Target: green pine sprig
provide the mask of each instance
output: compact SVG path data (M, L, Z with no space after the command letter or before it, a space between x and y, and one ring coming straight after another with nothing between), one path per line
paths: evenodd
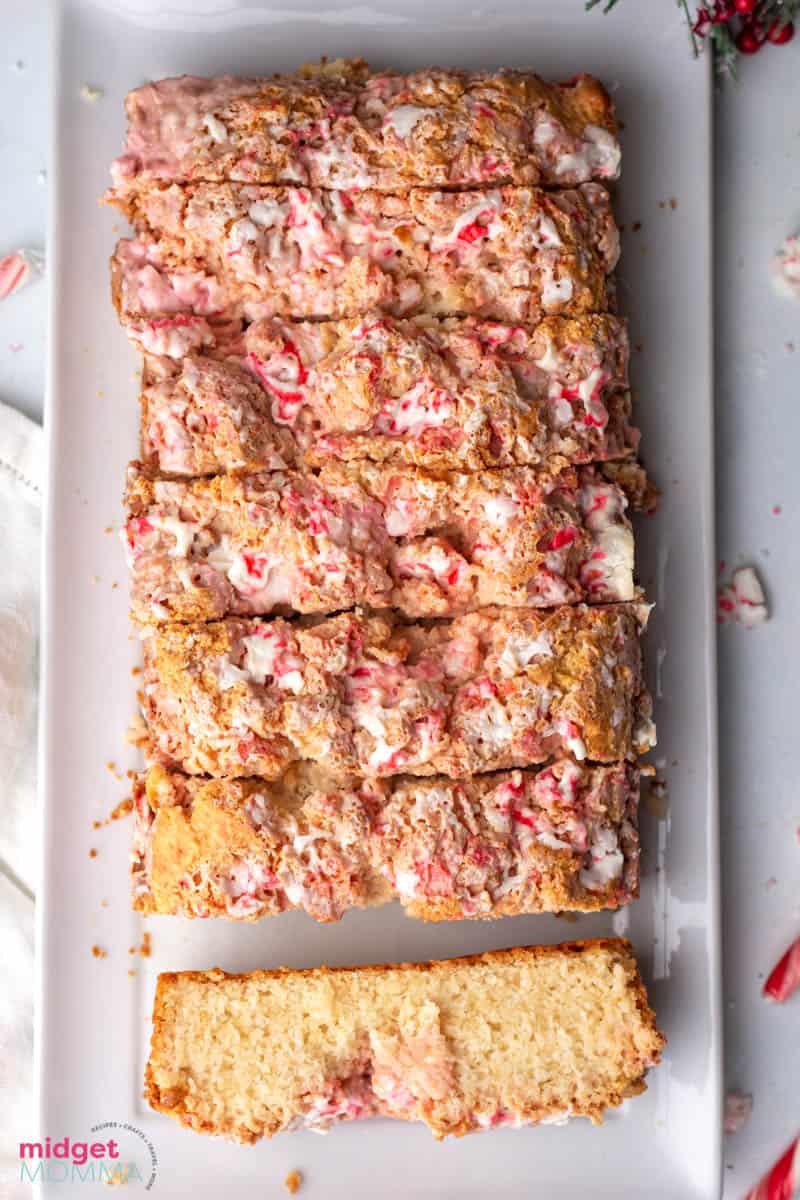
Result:
M762 30L762 36L774 26L779 30L796 20L800 12L800 0L757 0L752 13L744 15L733 14L724 20L713 22L706 33L697 31L699 14L704 10L718 11L724 0L708 0L704 3L694 4L695 11L693 16L688 0L676 0L678 8L682 11L688 32L692 54L695 58L699 56L705 42L709 43L714 56L715 68L720 75L736 78L740 53L736 43L737 34L744 26ZM585 0L585 8L587 12L601 6L604 14L608 13L617 6L620 0Z

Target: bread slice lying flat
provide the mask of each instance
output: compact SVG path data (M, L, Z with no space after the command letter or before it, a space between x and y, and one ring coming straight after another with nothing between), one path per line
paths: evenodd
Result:
M154 1005L151 1051L146 1070L146 1096L152 1106L195 1130L247 1143L284 1130L306 1127L321 1131L342 1120L381 1116L426 1122L436 1138L504 1125L519 1126L582 1116L600 1124L604 1110L645 1089L644 1072L659 1061L664 1039L657 1028L629 943L623 939L603 939L514 949L440 962L328 969L259 971L232 976L218 970L160 975Z

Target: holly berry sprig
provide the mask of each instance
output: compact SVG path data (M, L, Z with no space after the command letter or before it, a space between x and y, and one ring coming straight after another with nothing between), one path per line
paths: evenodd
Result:
M739 55L752 55L767 45L784 45L791 41L795 33L794 21L800 11L800 0L708 0L697 4L693 16L687 0L676 0L686 19L693 55L697 57L705 44L711 45L717 70L721 73L736 77ZM601 4L605 14L616 6L619 0L586 0L587 12Z

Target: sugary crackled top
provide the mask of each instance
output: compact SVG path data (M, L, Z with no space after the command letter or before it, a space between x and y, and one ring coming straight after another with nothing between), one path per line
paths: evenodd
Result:
M142 459L150 469L180 476L289 465L290 461L316 466L332 460L392 461L442 469L477 470L492 466L532 465L549 474L571 464L628 457L635 452L639 434L630 424L627 333L624 322L611 316L549 317L533 330L461 318L394 318L375 316L340 322L292 322L274 318L256 322L231 340L222 339L203 354L149 356L142 402ZM137 333L138 344L168 350L183 326L166 329L163 318L149 338Z
M507 70L475 73L434 68L405 75L390 71L373 74L361 59L303 67L296 74L264 79L178 77L152 82L131 92L125 102L129 125L124 154L112 164L112 200L154 181L176 182L233 180L247 183L300 184L331 188L371 188L389 192L411 186L460 187L506 182L566 186L588 181L615 179L619 173L620 153L612 104L601 84L584 74L564 84L549 83L528 72Z
M275 783L259 779L207 781L153 767L134 786L135 831L132 872L135 906L142 911L201 917L219 915L247 921L301 907L320 921L338 920L349 908L376 905L398 897L411 915L433 920L508 915L519 912L604 909L628 902L638 891L638 840L635 827L640 772L630 764L591 768L563 758L547 768L489 775L456 782L446 779L334 779L315 766L297 768Z
M359 464L326 466L317 477L290 471L221 477L196 481L152 480L132 466L127 495L128 519L122 532L131 576L132 613L139 621L204 620L233 615L266 615L276 611L333 612L357 605L395 608L409 617L447 616L492 604L545 607L563 603L633 600L633 538L623 492L590 469L568 470L544 485L532 468L435 476L420 469Z
M649 701L641 676L639 632L647 610L639 604L603 607L567 606L552 610L490 608L432 626L404 625L395 617L366 617L352 612L322 621L231 619L214 624L157 626L144 637L143 713L149 730L144 745L154 761L195 774L281 776L292 762L324 759L330 771L375 775L440 773L453 778L545 761L565 751L581 761L616 762L648 748L654 740Z
M253 320L271 316L330 318L358 316L374 308L391 314L476 315L503 321L535 324L549 313L577 314L608 311L614 295L608 277L618 260L619 240L606 189L596 183L553 194L530 188L502 187L480 192L412 191L403 195L220 184L156 187L131 197L128 212L140 236L119 242L112 259L112 293L123 321L175 315Z

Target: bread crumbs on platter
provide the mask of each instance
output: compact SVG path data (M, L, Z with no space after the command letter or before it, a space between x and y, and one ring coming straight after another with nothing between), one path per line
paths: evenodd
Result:
M95 944L91 949L92 956L98 959L104 959L108 957L108 952L100 946Z
M751 1116L753 1107L753 1098L751 1094L744 1093L734 1090L730 1090L725 1097L724 1118L724 1133L733 1134L740 1132Z
M303 1184L303 1177L302 1173L296 1170L292 1170L287 1175L284 1182L285 1189L292 1195L295 1195Z
M152 946L151 935L148 931L144 931L142 942L140 946L130 946L128 950L129 955L137 954L144 958L150 957L152 952Z
M652 816L661 821L668 816L669 801L667 785L664 780L655 779L642 782L642 803L645 810Z

